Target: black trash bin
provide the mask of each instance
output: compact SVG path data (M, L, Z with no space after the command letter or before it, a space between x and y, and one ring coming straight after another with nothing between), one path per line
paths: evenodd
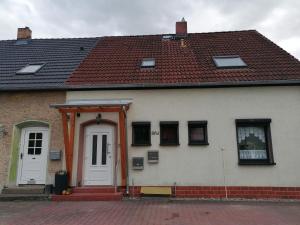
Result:
M55 184L54 193L57 195L61 195L63 190L66 190L68 187L68 176L66 171L59 171L55 173Z

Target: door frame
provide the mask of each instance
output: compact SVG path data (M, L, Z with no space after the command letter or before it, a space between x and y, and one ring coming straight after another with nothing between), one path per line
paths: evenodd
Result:
M112 133L113 137L113 141L114 145L112 149L113 158L112 167L112 185L117 185L117 174L116 167L118 160L118 124L114 121L106 119L103 119L96 121L96 119L92 119L84 122L80 124L79 139L78 157L77 170L77 178L75 187L76 186L85 186L82 181L83 179L84 161L84 157L85 151L84 153L85 145L85 128L91 125L97 125L101 126L101 124L110 125L113 129Z
M27 131L47 131L47 152L44 160L46 161L44 163L45 165L44 184L46 184L47 175L48 165L48 155L50 143L50 129L47 127L43 127L35 126L33 127L25 127L21 129L21 133L19 146L18 157L18 163L17 174L16 185L27 185L22 183L21 184L21 180L22 176L21 177L23 165L23 159L22 161L20 155L22 152L24 156L24 153L25 135Z

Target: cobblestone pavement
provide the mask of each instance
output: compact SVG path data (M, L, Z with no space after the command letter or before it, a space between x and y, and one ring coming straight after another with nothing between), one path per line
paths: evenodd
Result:
M75 225L79 224L90 225L145 225L195 225L193 224L202 225L300 225L300 203L276 202L218 202L196 201L176 201L170 202L166 201L146 200L141 201L103 202L23 202L0 202L0 225L26 224L35 225L35 224L42 225L48 224L55 225L61 224L68 225Z

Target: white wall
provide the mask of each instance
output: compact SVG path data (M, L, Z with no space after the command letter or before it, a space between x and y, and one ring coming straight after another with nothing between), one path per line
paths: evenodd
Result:
M273 186L300 186L300 87L250 87L248 88L184 89L156 90L92 91L73 91L67 93L67 99L93 99L132 98L133 102L128 112L128 132L130 185L133 180L135 185L171 185L175 182L179 185L224 185L224 175L226 185ZM235 120L239 118L272 118L271 129L275 166L238 166ZM159 145L159 136L152 136L152 147L131 147L131 121L151 121L152 131L159 131L159 121L179 121L180 147L164 147ZM208 120L208 146L188 146L188 127L186 123L190 120ZM131 167L131 159L135 156L145 156L145 168L141 171L134 171ZM151 165L147 163L147 150L159 150L160 158L158 164ZM77 136L79 123L91 118L95 118L95 114L85 114L77 122ZM106 114L101 117L118 120L117 114ZM78 143L75 142L75 156L77 155ZM74 165L78 162L75 158ZM221 148L225 149L222 154Z

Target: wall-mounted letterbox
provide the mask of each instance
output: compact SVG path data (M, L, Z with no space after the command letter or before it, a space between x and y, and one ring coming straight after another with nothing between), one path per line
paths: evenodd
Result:
M50 160L54 160L53 161L57 160L61 160L62 151L60 150L50 150L49 155Z
M148 163L158 163L159 159L159 152L157 151L148 151Z
M143 170L144 168L144 157L133 157L132 160L132 168L135 170Z

